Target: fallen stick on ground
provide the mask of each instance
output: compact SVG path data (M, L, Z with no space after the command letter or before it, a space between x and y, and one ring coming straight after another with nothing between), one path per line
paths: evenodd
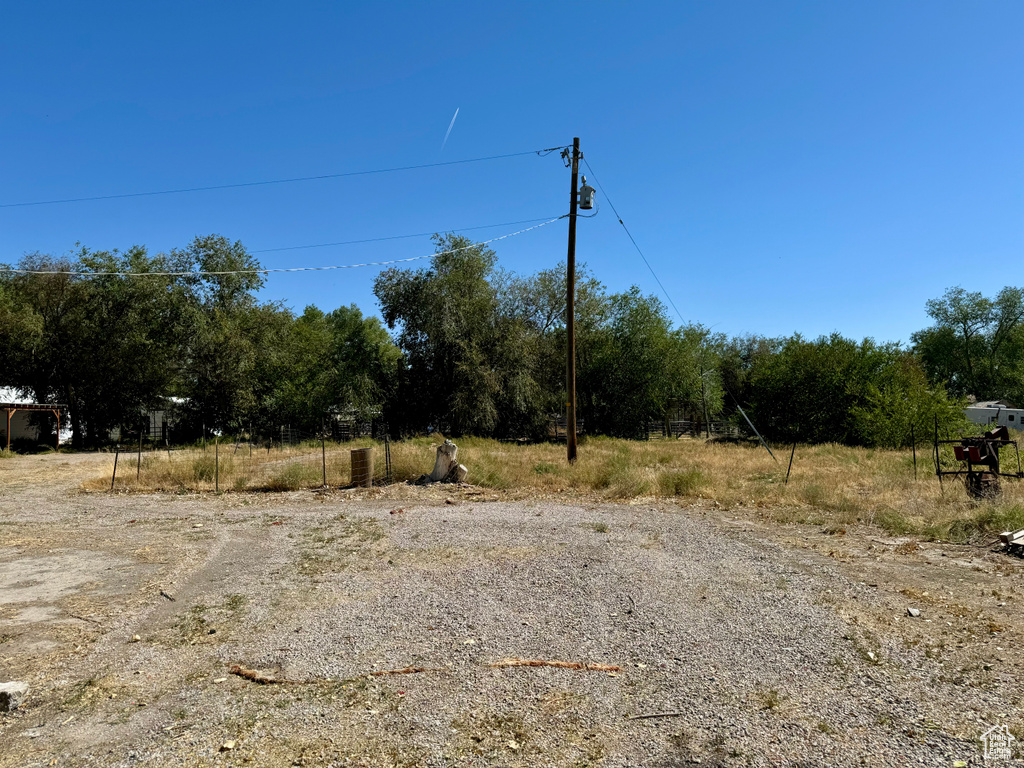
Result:
M536 660L513 658L507 658L487 665L492 668L515 667L552 667L590 671L617 672L621 671L621 667L612 665L578 662L573 662L553 660Z
M72 617L83 621L90 622L96 624L101 624L101 622L97 620L88 617L73 613L67 614Z
M407 667L395 670L389 670L377 671L369 673L370 676L383 676L409 674L443 670L436 668L423 668L408 666Z
M634 720L656 718L681 716L685 713L678 711L668 711L670 712L646 713L627 717L626 720Z
M231 673L262 685L277 684L295 684L299 681L295 681L267 676L255 670L244 667L236 664L229 667L228 671Z

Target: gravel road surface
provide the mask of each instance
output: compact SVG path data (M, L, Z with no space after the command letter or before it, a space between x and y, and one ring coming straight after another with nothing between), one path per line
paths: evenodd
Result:
M657 503L619 505L584 499L508 501L471 488L206 496L83 494L77 484L105 467L103 456L53 456L0 462L0 681L23 680L32 687L22 708L0 715L0 766L629 766L953 766L956 760L981 764L979 736L990 726L1006 724L1021 736L1018 608L1022 594L1020 561L984 550L919 547L869 531L842 538L788 525L782 532L712 509ZM620 670L491 666L511 658L609 665ZM264 685L229 671L234 664L280 682Z

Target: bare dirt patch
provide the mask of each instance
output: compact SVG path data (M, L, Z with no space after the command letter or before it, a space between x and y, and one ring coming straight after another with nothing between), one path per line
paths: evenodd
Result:
M501 494L468 488L204 495L82 493L76 489L110 457L57 455L3 461L0 487L0 680L25 680L33 687L23 708L0 716L0 766L180 765L557 766L745 766L946 765L978 757L980 733L1004 722L1023 738L1020 703L1021 562L982 547L919 542L855 524L841 527L767 521L756 511L662 501L612 504L600 499L502 500ZM582 668L489 666L507 657L579 662ZM229 671L235 664L288 683L263 685ZM425 670L397 675L370 675L409 667Z

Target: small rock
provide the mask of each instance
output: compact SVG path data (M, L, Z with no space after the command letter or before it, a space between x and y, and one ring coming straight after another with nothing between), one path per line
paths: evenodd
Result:
M875 656L877 655L870 651L867 654L867 655L870 661L875 662L877 661L877 657Z
M221 678L216 678L212 681L215 683L221 683L226 681L228 677L219 677Z
M910 617L917 618L921 616L921 610L911 607L907 607L907 612Z
M29 688L27 683L19 681L10 681L12 682L0 683L0 712L9 712L15 710L20 706L28 692Z
M203 524L201 523L197 523L192 526L194 529L198 529L203 527Z
M220 746L220 751L224 752L225 751L229 751L235 749L236 745L236 740L229 740Z
M140 642L141 640L141 636L137 634L136 634L131 637L131 638L129 642L134 643Z

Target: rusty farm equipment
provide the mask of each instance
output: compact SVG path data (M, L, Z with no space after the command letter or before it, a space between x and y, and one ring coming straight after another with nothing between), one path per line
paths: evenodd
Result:
M968 495L975 499L993 499L1001 494L1001 477L1023 478L1017 441L1010 439L1008 429L1004 426L999 426L979 436L964 437L956 440L939 440L937 434L934 443L934 453L936 473L940 480L945 476L963 477ZM1002 471L1000 449L1009 446L1013 446L1017 467L1017 472ZM957 463L956 469L946 469L941 465L940 446L945 444L952 445L954 458Z

